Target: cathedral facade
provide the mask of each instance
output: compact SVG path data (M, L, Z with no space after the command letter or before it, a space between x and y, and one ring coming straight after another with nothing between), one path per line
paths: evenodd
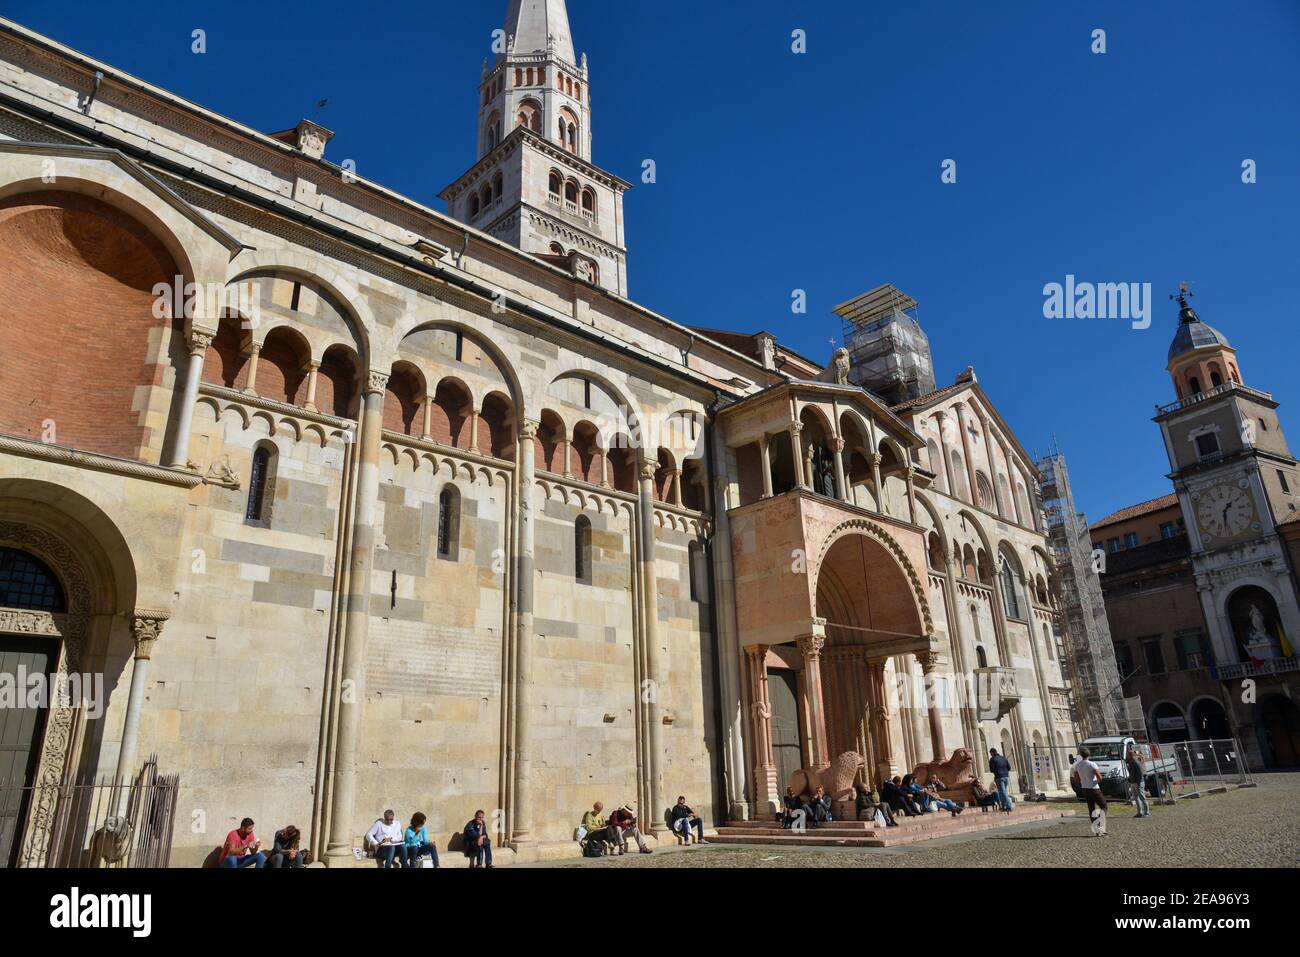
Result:
M330 864L349 863L364 831L385 808L428 814L431 833L453 833L479 808L519 858L567 852L574 821L594 801L635 804L653 830L679 793L714 823L768 813L790 773L856 750L875 777L965 749L1010 754L1021 793L1063 788L1067 771L1032 759L1032 745L1075 743L1062 633L1032 462L969 369L950 386L888 400L855 382L846 356L825 367L782 348L771 336L703 331L628 301L621 179L592 164L587 59L576 57L564 2L510 3L505 47L480 75L478 159L444 193L448 214L392 192L325 159L330 132L310 121L268 136L4 20L0 30L0 663L35 674L100 677L103 700L59 699L5 728L0 847L8 863L58 861L58 781L130 779L148 754L182 780L171 862L196 865L244 815L268 830L295 822Z

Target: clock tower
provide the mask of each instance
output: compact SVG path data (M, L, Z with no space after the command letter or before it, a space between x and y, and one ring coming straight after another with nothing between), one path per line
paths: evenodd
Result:
M1288 448L1272 396L1245 384L1235 350L1223 334L1200 319L1190 304L1185 283L1178 294L1179 324L1169 349L1167 370L1173 381L1176 401L1158 408L1154 420L1161 429L1190 542L1192 565L1219 678L1236 684L1239 678L1276 672L1283 660L1293 658L1300 631L1300 610L1295 573L1278 527L1294 517L1300 505L1300 468Z

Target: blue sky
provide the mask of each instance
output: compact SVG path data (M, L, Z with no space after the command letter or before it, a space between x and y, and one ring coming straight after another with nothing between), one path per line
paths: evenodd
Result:
M1097 2L722 2L569 0L575 43L591 57L595 162L637 184L626 203L631 297L682 323L745 330L768 328L794 349L824 360L840 330L832 306L885 281L917 297L942 386L969 364L1027 449L1042 452L1055 436L1068 458L1078 500L1094 521L1116 508L1171 491L1152 406L1174 397L1163 368L1177 313L1167 294L1191 280L1199 312L1236 345L1246 383L1273 393L1297 443L1296 283L1300 230L1300 4L1297 0ZM507 1L395 3L120 3L4 0L3 15L258 129L289 128L328 97L317 119L337 132L327 157L356 160L359 173L441 209L436 193L469 166L473 158L478 70ZM1155 316L1145 332L1119 320L1045 320L1042 287L1069 274L1092 282L1151 282ZM794 289L807 290L808 316L790 313ZM658 183L640 185L642 160L657 163ZM1240 182L1244 159L1257 161L1257 184ZM191 53L191 30L207 33L207 53ZM807 54L790 51L794 29L807 31ZM957 183L939 181L945 159L957 161ZM1106 30L1106 54L1090 52L1096 28Z

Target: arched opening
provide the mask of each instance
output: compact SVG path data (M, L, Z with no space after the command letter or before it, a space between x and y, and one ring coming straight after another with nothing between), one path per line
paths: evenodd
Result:
M943 549L940 538L937 532L931 531L927 537L927 558L929 566L932 570L939 571L943 571L945 563Z
M626 436L618 435L615 439L608 453L608 479L616 490L630 494L638 494L638 460L636 450L631 447L630 441Z
M1028 608L1025 600L1024 581L1018 560L1010 552L1003 550L1000 555L1000 568L999 577L1005 614L1009 619L1028 620Z
M1226 606L1234 637L1242 661L1264 661L1275 658L1290 657L1294 652L1283 630L1276 602L1271 594L1259 586L1249 585L1238 589L1230 595Z
M1190 736L1194 740L1217 740L1233 738L1225 709L1221 703L1211 698L1201 698L1193 703L1190 710L1191 722Z
M274 499L276 471L278 452L274 444L268 441L263 441L258 443L254 450L250 468L245 514L245 523L270 528Z
M653 484L655 500L659 502L672 502L672 488L675 477L675 463L671 452L665 448L660 448L657 453L657 464Z
M243 328L245 320L237 313L227 311L220 320L217 333L206 351L202 378L204 382L229 388L242 389L247 379L247 360L251 350L251 333Z
M513 422L514 418L513 405L508 397L498 392L493 392L485 398L479 419L478 447L481 451L496 458L511 461L515 459L515 448Z
M184 320L172 295L163 304L164 318L155 317L155 286L173 287L181 271L163 243L141 223L114 206L82 193L45 190L18 194L0 201L0 358L0 431L50 444L136 459L151 436L138 407L137 390L163 380L160 367L173 366L179 381L185 350L179 347ZM157 341L158 327L170 327L172 334Z
M0 547L0 607L13 609L63 613L67 611L67 601L62 584L51 568L38 557L25 551L8 547Z
M1151 720L1156 741L1160 743L1174 743L1184 741L1189 739L1186 719L1181 708L1172 702L1165 701L1157 704L1151 711Z
M951 461L952 479L956 496L965 501L970 502L971 498L965 462L959 450L953 449L950 454Z
M581 515L575 520L574 531L574 569L575 581L580 584L592 585L592 529L590 520L586 515Z
M552 474L563 475L565 471L562 451L566 436L564 423L557 413L549 409L544 409L540 415L537 439L535 443L535 468Z
M599 484L601 480L602 452L599 442L599 435L595 426L590 422L585 421L577 424L574 428L571 452L571 471L574 476L590 484Z
M558 171L552 170L549 175L548 180L548 191L551 197L557 200L561 198L563 191L564 181L562 176Z
M771 478L771 487L774 495L781 495L793 489L797 483L795 470L796 465L788 436L784 433L768 437Z
M317 408L323 412L342 418L356 418L359 411L359 376L360 362L355 352L346 346L337 344L329 347L324 353L318 375L316 398Z
M1272 767L1300 767L1300 707L1292 700L1281 694L1266 694L1260 701L1260 722L1264 739L1265 758Z
M993 487L988 476L980 469L976 474L976 478L979 507L991 512L997 513L997 505Z
M455 448L464 449L469 447L467 423L472 405L472 400L467 388L456 380L445 377L436 387L431 415L431 435L434 441Z
M461 502L460 492L454 485L448 484L440 491L437 530L437 557L442 560L457 561L459 557L459 541Z
M303 401L310 358L310 349L304 337L295 330L287 326L273 328L266 336L257 360L256 392L259 396L295 405Z
M819 494L833 498L837 497L833 452L829 449L830 431L823 418L813 408L805 408L800 415L801 428L800 433L803 461L797 465L803 470L805 484L809 484L812 490Z
M419 436L423 426L423 402L426 392L423 374L411 363L400 361L393 365L386 389L383 411L384 429L407 436Z
M696 511L702 511L706 506L706 498L705 485L707 478L702 461L697 458L689 458L683 464L681 474L681 498L683 507Z

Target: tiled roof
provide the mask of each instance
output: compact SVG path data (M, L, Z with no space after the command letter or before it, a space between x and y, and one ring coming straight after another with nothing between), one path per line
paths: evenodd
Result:
M928 405L943 398L948 395L965 388L972 383L964 381L942 388L891 407L891 411L897 413L906 411L918 407Z
M1174 494L1170 494L1124 508L1091 525L1090 528L1095 530L1102 527L1138 517L1168 508L1177 504L1179 498Z

